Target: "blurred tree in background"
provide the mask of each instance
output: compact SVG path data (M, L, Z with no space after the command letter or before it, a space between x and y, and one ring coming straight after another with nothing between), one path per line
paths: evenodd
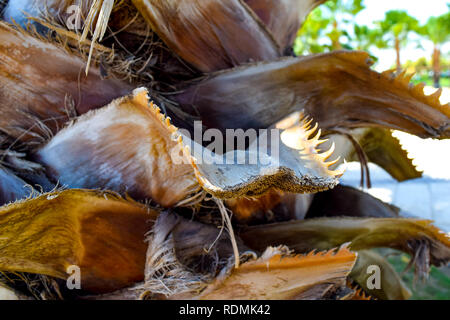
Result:
M356 24L354 19L357 14L364 9L363 0L336 0L332 1L328 1L325 5L314 10L310 15L300 31L299 31L296 43L294 45L294 50L297 55L316 53L327 51L343 49L352 49L351 45L352 37L347 30L351 30Z
M420 34L429 40L433 42L434 45L432 57L432 61L433 81L436 88L440 88L441 62L441 45L450 40L450 11L438 17L430 17L427 22L420 30Z
M424 25L420 25L418 20L402 10L395 10L387 11L383 20L377 21L372 26L357 24L355 18L361 11L365 9L364 0L331 0L314 10L309 16L300 30L294 46L294 52L298 55L312 54L343 49L368 51L376 62L377 58L371 51L376 48L381 49L395 49L395 66L398 71L405 67L410 72L417 72L417 78L430 84L430 75L432 75L434 87L438 87L443 83L440 78L445 77L445 85L449 84L450 71L448 52L442 52L443 45L450 40L450 4L448 12L437 17L430 17ZM420 46L417 36L430 41L434 44L433 52L415 61L407 61L402 64L401 51L409 42L414 41ZM412 34L417 35L413 40Z
M382 32L384 41L377 42L378 48L383 48L394 47L396 54L396 66L398 72L402 69L400 54L401 47L403 47L409 39L410 32L419 32L420 28L418 20L410 16L406 11L400 10L392 10L387 12L386 12L384 20L376 22Z

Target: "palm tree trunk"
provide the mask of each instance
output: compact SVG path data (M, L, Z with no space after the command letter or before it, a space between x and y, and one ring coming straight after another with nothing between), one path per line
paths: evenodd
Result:
M334 36L332 40L332 49L335 50L341 50L342 48L342 46L339 40L340 40L339 33L339 29L337 20L334 20L333 23Z
M401 72L401 68L400 51L400 41L398 37L395 37L395 42L396 60L397 72Z
M435 46L433 52L432 60L433 76L434 87L437 88L441 87L440 86L440 61L440 51L439 47L435 44Z

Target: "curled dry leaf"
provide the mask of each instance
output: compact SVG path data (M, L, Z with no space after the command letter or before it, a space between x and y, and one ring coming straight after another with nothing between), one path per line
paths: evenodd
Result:
M99 68L92 68L88 76L81 74L86 64L80 57L70 53L63 48L44 39L39 39L21 30L17 30L3 22L0 23L0 129L13 139L29 144L33 142L42 143L43 138L48 138L64 125L73 114L82 114L88 111L105 105L115 98L128 94L131 90L130 85L114 79L102 79Z
M240 0L232 0L226 1L214 0L132 0L134 4L147 21L151 27L161 38L167 46L187 62L202 72L211 72L233 67L251 61L260 61L276 59L280 56L279 48L271 35L253 12Z
M398 217L399 209L376 198L367 193L352 187L339 185L334 188L314 195L314 199L306 215L306 218L333 217L343 216L352 217L365 217L388 218L394 218Z
M446 265L450 262L450 237L431 224L429 220L406 219L400 218L318 218L299 221L293 221L249 227L239 233L245 244L252 249L261 251L270 245L286 245L298 252L308 252L313 249L326 250L351 241L350 249L355 250L361 250L382 247L387 247L400 250L410 254L416 267L416 272L421 276L427 276L430 264L437 266Z
M36 273L64 279L68 278L67 267L75 265L81 269L81 289L97 293L115 290L143 280L147 246L144 242L146 233L151 227L151 220L156 218L157 212L149 211L141 204L123 199L112 193L83 190L68 190L40 195L36 198L13 203L0 208L0 271Z
M399 276L387 260L378 254L370 250L359 250L357 261L349 276L369 294L379 299L386 300L406 300L411 297L411 293ZM380 268L381 275L380 278L380 287L371 289L367 287L368 282L374 284L368 279L373 273L368 272L368 266L375 266Z
M396 77L390 73L379 73L370 69L369 54L362 52L337 51L329 53L303 57L284 58L276 61L252 64L211 75L206 79L193 84L173 97L186 112L194 114L194 109L199 114L205 126L224 130L228 128L267 128L293 112L302 110L316 121L322 129L365 127L369 126L384 127L402 130L423 137L444 138L450 136L450 109L448 105L441 105L439 99L440 91L430 96L424 96L423 86L409 86L410 78L402 74Z
M374 163L381 167L391 175L395 179L400 182L403 181L422 177L422 172L418 171L411 158L409 158L407 152L400 143L398 139L392 135L392 131L387 129L379 128L370 128L359 140L360 144L367 156L370 162ZM348 159L355 159L355 155L354 152Z
M325 1L326 0L244 0L247 5L253 10L272 33L274 37L281 49L285 49L290 48L293 44L298 31L308 15L313 9Z
M321 299L333 287L343 285L355 262L357 255L344 246L338 250L317 253L311 252L304 256L299 255L295 256L281 252L276 248L269 247L259 259L242 264L240 268L234 269L227 275L222 275L223 279L218 279L206 288L198 298L206 300L251 299L263 299L267 300L276 299Z
M382 168L399 182L422 177L422 172L419 171L413 163L413 159L409 158L407 151L403 147L398 139L392 135L392 131L388 129L371 127L373 128L361 128L352 130L348 132L357 142L367 157L368 161L376 164ZM335 142L339 155L349 161L359 161L361 160L356 149L346 136L339 134L335 134L327 136L330 142Z
M178 143L171 138L176 129L164 116L157 107L149 103L146 89L136 89L132 95L116 100L104 108L83 115L56 135L42 148L36 154L36 159L46 167L49 176L63 185L73 188L86 188L90 189L101 188L128 194L136 199L152 199L163 206L172 206L199 189L191 164L174 163L171 156L172 150L178 148Z

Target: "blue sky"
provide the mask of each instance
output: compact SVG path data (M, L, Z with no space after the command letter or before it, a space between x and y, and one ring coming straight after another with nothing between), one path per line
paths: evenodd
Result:
M407 11L410 15L415 17L423 24L430 16L437 16L447 12L447 4L450 4L450 0L364 0L366 9L358 14L356 18L356 23L370 25L374 21L383 19L385 12L389 10L399 9ZM430 57L433 47L431 43L427 41L422 41L421 44L425 49L416 49L417 44L409 44L407 48L402 51L402 62L409 60L415 60L423 56ZM375 68L383 70L390 68L394 63L395 59L395 52L392 50L372 50L381 60ZM450 51L450 43L447 43L442 49L443 52L448 54Z

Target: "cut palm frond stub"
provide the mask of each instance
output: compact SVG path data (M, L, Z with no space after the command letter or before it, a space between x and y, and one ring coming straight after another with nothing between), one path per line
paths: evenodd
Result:
M238 269L232 270L229 275L224 274L204 290L198 298L202 299L215 300L241 299L245 300L254 299L278 300L283 299L321 299L334 288L343 286L346 278L354 265L357 255L349 250L345 245L339 249L316 253L312 252L306 255L292 255L286 252L287 248L267 248L259 259L245 263Z
M112 193L78 189L74 190L58 191L41 195L35 198L19 201L0 208L0 271L36 273L63 279L68 278L68 267L75 266L80 267L81 289L97 293L113 291L143 280L146 251L145 235L152 226L152 220L156 219L157 213L149 210L142 205L130 200L125 200Z
M149 103L146 89L136 89L131 96L113 101L110 105L82 116L55 135L44 147L37 151L35 159L45 167L49 176L63 185L73 188L104 188L122 193L126 192L137 199L151 199L164 206L170 207L185 199L201 187L218 198L233 198L245 196L256 196L266 192L273 187L284 191L299 192L315 192L334 187L337 183L337 177L341 175L342 171L329 171L328 166L333 162L325 162L333 150L320 154L314 148L318 141L317 137L309 139L309 135L315 130L309 130L304 140L305 149L299 150L289 148L279 140L279 154L276 158L263 153L251 154L252 151L236 150L221 156L215 154L201 146L189 148L192 142L186 136L180 135L177 128L170 124L170 119L161 114L159 108ZM247 159L254 154L257 158L257 164L247 164L227 163L230 153L234 159ZM223 161L217 162L213 160L221 157Z
M229 128L267 128L294 112L303 111L305 115L312 117L323 130L338 128L352 128L372 126L402 130L422 137L445 138L450 136L450 106L440 104L439 98L440 92L425 97L422 86L409 87L409 78L401 75L395 77L388 73L379 73L370 69L371 62L368 53L356 51L337 51L329 53L302 57L283 58L276 61L257 63L209 75L206 79L202 79L172 97L187 113L198 113L205 126L222 130Z

